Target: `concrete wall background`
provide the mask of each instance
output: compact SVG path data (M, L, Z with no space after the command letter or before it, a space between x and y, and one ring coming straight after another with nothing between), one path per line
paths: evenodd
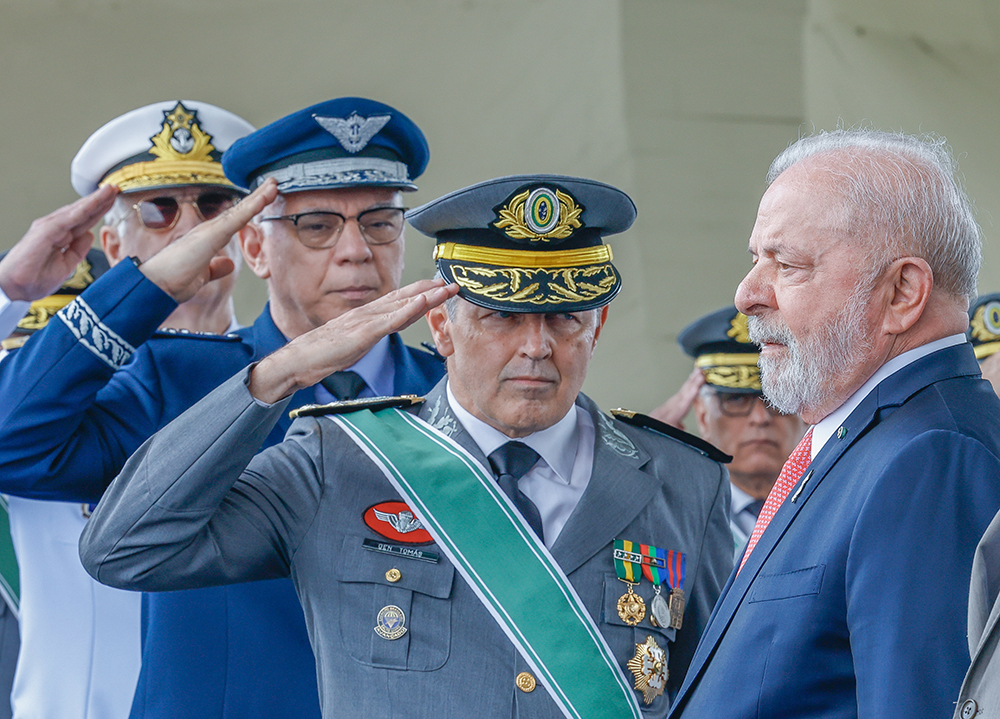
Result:
M749 263L745 249L769 161L801 131L867 120L880 127L943 133L956 148L989 242L1000 214L997 144L991 126L1000 102L1000 11L987 0L883 0L876 4L855 0L376 0L364 3L333 0L0 0L0 208L7 230L0 239L0 250L13 245L33 218L75 198L68 180L69 161L89 134L108 119L135 107L162 99L202 99L228 108L260 126L307 104L354 93L388 102L410 115L428 134L432 160L411 206L476 181L517 172L552 172L587 176L621 186L634 197L640 214L633 231L610 240L625 280L585 388L602 405L649 409L672 392L691 367L674 343L678 331L691 320L728 302ZM265 302L264 286L246 271L237 288L238 316L249 323ZM430 274L430 241L409 231L405 280ZM988 245L982 290L1000 288L1000 255ZM411 343L427 337L422 327L407 330Z

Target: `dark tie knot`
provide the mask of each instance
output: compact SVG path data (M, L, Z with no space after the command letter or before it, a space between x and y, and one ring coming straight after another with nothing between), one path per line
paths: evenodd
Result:
M356 399L366 385L365 382L359 374L353 371L348 370L335 372L321 381L322 386L326 388L335 398L342 401Z
M762 499L754 500L754 501L747 505L746 510L752 514L754 518L758 517L766 500Z
M488 459L492 469L497 476L508 475L518 480L528 472L540 458L539 454L522 442L512 441L503 445L490 454Z

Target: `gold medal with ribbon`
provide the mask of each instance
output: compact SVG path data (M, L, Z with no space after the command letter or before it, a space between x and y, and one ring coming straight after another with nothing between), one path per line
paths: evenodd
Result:
M645 617L646 611L645 601L641 597L633 592L633 586L638 585L641 580L642 555L637 552L639 545L627 540L614 540L614 560L617 577L628 585L627 592L618 599L617 608L620 619L630 626L635 626Z

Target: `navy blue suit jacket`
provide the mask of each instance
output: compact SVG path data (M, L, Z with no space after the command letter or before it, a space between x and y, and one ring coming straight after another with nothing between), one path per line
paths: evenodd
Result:
M56 318L0 366L0 492L39 499L96 502L128 458L145 440L232 375L286 343L266 309L252 326L223 337L159 332L155 329L177 305L128 262L123 261L81 294L88 309L72 324ZM143 663L131 715L160 719L319 717L315 664L300 605L290 580L281 579L216 588L148 594L143 597ZM405 347L398 336L391 337L396 393L426 394L444 374L444 364L431 354ZM265 446L281 441L291 422L285 415L269 436ZM295 394L292 407L316 401L312 388Z
M739 574L732 575L715 609L670 715L693 718L872 717L949 717L969 661L965 614L973 554L1000 501L1000 401L981 375L970 344L935 351L884 380L865 398L818 454L799 484L802 491L794 503L786 499Z

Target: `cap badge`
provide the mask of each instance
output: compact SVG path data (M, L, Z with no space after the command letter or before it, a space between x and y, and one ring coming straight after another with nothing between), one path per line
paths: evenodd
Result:
M973 338L982 342L996 341L1000 335L1000 302L991 301L978 308L970 321L970 331Z
M72 289L83 290L95 281L92 273L93 265L85 258L79 262L70 278L63 283L62 287Z
M575 229L583 227L579 217L585 209L576 203L572 196L557 189L540 187L533 190L526 190L512 197L507 204L497 211L498 219L492 224L513 240L543 241L562 240L571 236Z
M164 111L164 121L160 132L150 138L153 145L149 152L161 160L212 161L211 152L215 149L211 143L212 136L202 130L197 120L197 111L190 111L179 101L176 106L169 112Z
M365 118L353 112L348 118L313 116L317 123L336 138L347 152L354 154L362 150L370 141L391 119L391 115L378 115Z
M739 311L731 321L731 327L727 332L727 336L731 338L736 342L750 344L748 325L748 317Z

